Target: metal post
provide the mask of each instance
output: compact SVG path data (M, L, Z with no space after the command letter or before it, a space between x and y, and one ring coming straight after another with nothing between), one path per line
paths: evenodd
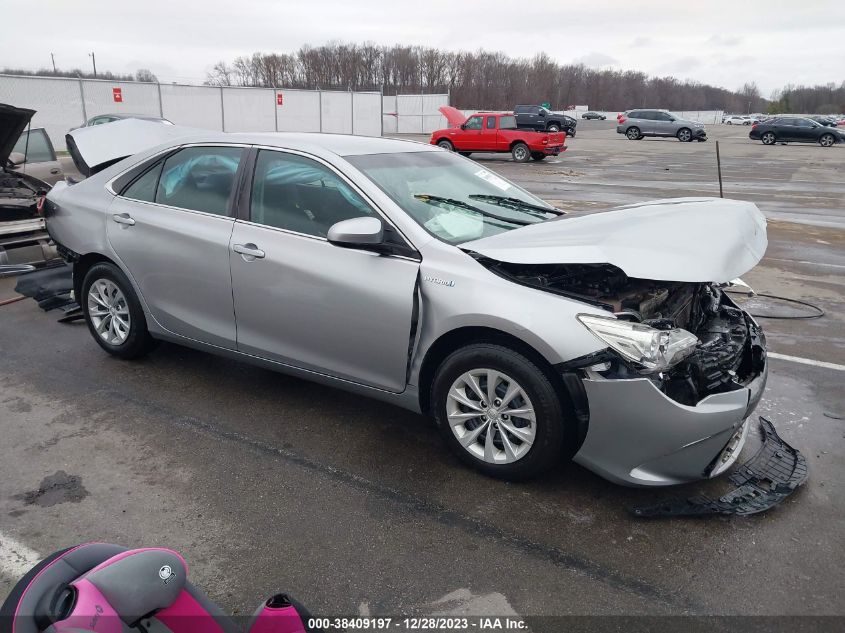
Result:
M220 86L220 93L221 115L221 131L225 132L225 110L224 103L223 86Z
M323 129L322 100L322 91L318 89L319 109L319 132L322 133Z
M157 87L159 103L160 117L164 118L163 104L161 88L161 84L157 81Z
M85 104L85 96L83 82L82 78L78 77L80 92L81 102L83 117L83 124L87 122L88 118L87 116L87 112Z
M719 142L717 139L716 144L716 150L717 166L719 185L720 198L723 198L723 187L721 166L720 155Z
M350 105L351 127L351 134L355 134L354 127L354 92L350 91L350 99L351 97Z
M55 62L54 53L51 52L50 54L54 73L58 72L57 71Z
M274 110L275 128L276 133L279 131L278 126L278 90L274 85L273 90L273 104Z
M384 85L382 84L380 88L380 99L381 127L380 136L384 137Z

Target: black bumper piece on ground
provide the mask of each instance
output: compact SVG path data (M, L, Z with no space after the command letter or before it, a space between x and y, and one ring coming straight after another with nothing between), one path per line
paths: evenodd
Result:
M781 502L807 480L808 466L803 455L780 438L771 422L760 416L760 428L764 441L757 454L738 468L728 479L738 487L716 500L703 496L672 500L653 505L631 508L633 514L640 517L685 516L719 514L749 515L765 511Z

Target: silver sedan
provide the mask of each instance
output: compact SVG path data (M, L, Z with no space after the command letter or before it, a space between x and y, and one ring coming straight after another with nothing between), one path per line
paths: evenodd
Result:
M388 401L431 416L456 456L489 475L524 480L571 458L614 482L651 487L716 476L737 457L767 377L765 340L759 326L726 295L723 285L755 266L767 246L764 218L752 203L707 198L666 200L572 218L476 163L432 146L396 140L315 134L221 134L129 121L72 132L70 148L92 176L76 184L59 184L48 196L46 225L64 257L74 264L74 287L93 339L108 353L128 360L149 353L161 339L227 356Z

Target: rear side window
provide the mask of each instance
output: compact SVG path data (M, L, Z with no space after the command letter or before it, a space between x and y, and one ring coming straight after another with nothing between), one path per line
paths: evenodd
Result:
M243 152L242 148L234 147L188 147L170 156L164 161L156 192L155 202L176 207L219 215L228 215L230 197L234 188L235 177Z
M49 162L56 159L51 146L47 137L43 130L36 130L31 132L24 132L17 141L12 151L27 155L27 163Z
M643 118L642 114L644 114L640 111L632 111L627 114L628 119L629 118L636 119Z
M147 171L122 192L122 196L136 200L150 202L154 202L156 190L164 162L162 159L157 164Z
M499 120L499 128L504 130L505 129L517 129L516 117L508 115L509 116L501 116Z

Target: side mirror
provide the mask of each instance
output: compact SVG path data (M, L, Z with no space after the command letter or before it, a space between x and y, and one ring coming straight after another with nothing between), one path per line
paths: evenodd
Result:
M463 130L467 130L466 123L464 123L460 125L460 129Z
M16 166L24 164L26 162L26 158L24 154L17 152L11 152L8 157L8 161L11 166Z
M382 243L384 238L384 228L380 219L373 217L359 217L338 222L330 227L327 236L328 241L334 245L348 247L361 247L374 246Z

